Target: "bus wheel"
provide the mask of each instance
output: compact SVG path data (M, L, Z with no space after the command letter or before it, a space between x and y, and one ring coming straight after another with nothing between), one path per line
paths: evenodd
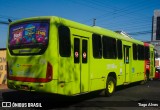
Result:
M109 76L107 80L105 94L107 96L111 96L114 92L115 90L116 82L114 78Z

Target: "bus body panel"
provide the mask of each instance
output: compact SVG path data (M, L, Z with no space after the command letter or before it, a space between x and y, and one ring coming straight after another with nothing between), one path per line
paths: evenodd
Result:
M155 52L153 51L155 51L153 47L151 45L150 47L150 78L155 78L155 55L154 57Z
M8 87L12 89L36 91L53 93L65 95L73 95L85 93L97 90L105 89L106 87L107 78L113 75L116 81L116 86L122 85L128 83L140 81L145 79L145 67L144 69L145 61L143 60L133 60L133 48L132 44L134 43L138 45L144 45L144 43L131 38L125 37L112 31L97 27L92 27L61 18L57 17L34 17L36 18L31 18L18 21L10 24L10 26L23 22L27 22L38 21L46 19L49 19L48 45L44 53L39 55L23 55L25 56L17 55L12 55L10 51L10 47L7 46L8 77ZM122 58L105 58L102 54L102 58L93 58L93 34L97 34L101 36L101 39L106 36L117 40L121 40L122 44ZM66 57L62 56L60 50L60 34L59 29L61 26L67 28L69 32L70 40L70 55ZM151 71L154 71L154 54L152 53L153 47L149 45L152 56L150 68L152 68ZM34 50L30 52L35 52L39 50L37 50L32 48L28 48ZM17 54L20 49L18 49L13 51ZM22 80L17 80L16 76L17 77L24 77L20 79ZM27 48L23 50L29 50ZM67 37L66 35L62 37Z

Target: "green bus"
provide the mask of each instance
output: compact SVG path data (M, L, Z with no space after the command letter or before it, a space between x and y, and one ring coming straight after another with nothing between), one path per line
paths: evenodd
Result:
M128 84L135 82L146 80L146 71L147 71L148 78L153 78L155 74L154 69L154 46L150 44L143 45L145 44L140 41L134 39L123 33L120 33L94 26L89 26L82 24L69 20L62 18L54 16L45 16L41 17L36 17L19 20L10 23L9 27L9 31L7 43L7 84L10 89L41 92L60 94L63 95L75 95L87 93L93 91L100 90L104 90L106 95L109 96L113 94L115 90L116 86ZM146 66L149 66L149 70L146 70ZM146 59L148 63L146 63Z

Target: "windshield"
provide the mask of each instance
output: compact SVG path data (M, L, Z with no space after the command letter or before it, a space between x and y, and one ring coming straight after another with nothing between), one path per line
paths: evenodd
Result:
M9 47L14 47L18 48L24 46L22 47L26 47L30 45L46 45L48 44L48 40L49 28L49 21L29 21L31 22L26 22L14 25L12 25L10 26L9 37Z

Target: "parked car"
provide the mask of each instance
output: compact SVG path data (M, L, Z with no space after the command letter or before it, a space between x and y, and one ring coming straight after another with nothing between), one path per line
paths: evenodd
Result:
M156 67L155 75L155 79L160 79L160 67Z

